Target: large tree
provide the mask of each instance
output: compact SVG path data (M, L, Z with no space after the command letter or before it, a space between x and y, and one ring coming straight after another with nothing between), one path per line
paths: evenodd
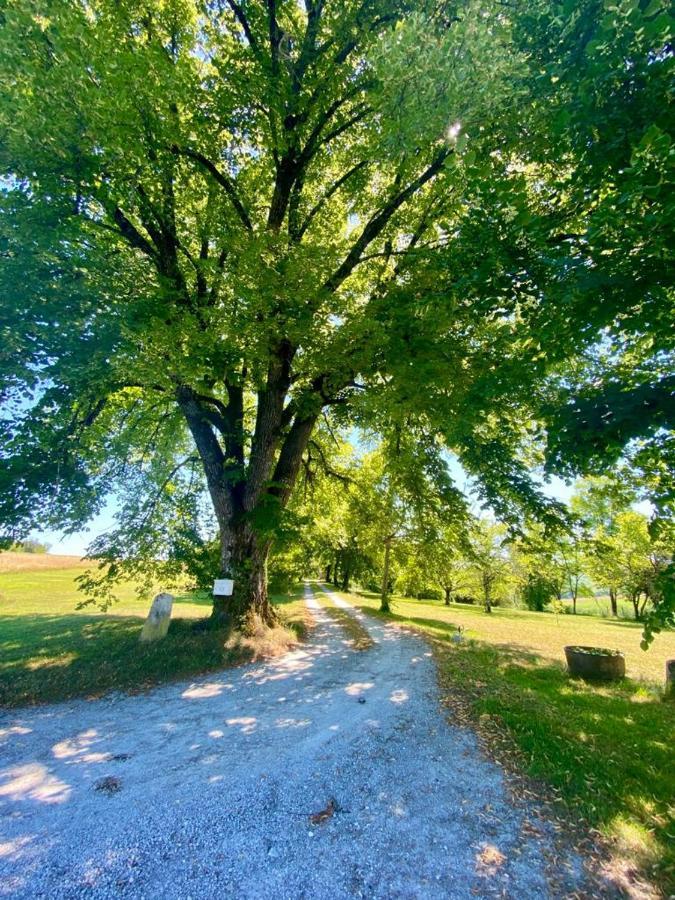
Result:
M562 215L556 193L573 168L577 120L565 120L552 98L558 69L591 40L573 9L555 13L550 4L460 2L240 0L46 3L17 0L4 5L0 40L3 234L2 392L4 397L1 519L10 536L41 520L79 527L114 488L129 492L118 537L136 535L135 555L165 562L181 547L201 542L198 483L205 482L220 540L219 571L234 576L235 593L226 610L237 620L274 618L267 599L265 562L316 423L326 410L377 417L382 409L406 411L427 434L439 433L484 480L486 497L504 514L537 497L524 472L532 458L532 403L526 387L547 372L542 342L552 339L567 259L578 265L584 246L569 251L560 227L589 213L571 191ZM662 39L660 27L633 45L621 34L620 50L639 59ZM612 318L610 312L564 320L567 338ZM542 137L566 136L557 169ZM601 5L587 3L594 26ZM213 617L223 619L226 606L216 604Z

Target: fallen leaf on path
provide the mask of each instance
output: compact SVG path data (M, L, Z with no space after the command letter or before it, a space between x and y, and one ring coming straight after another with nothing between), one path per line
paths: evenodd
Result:
M322 810L309 816L310 822L315 825L323 824L331 818L338 809L336 801L331 797L326 807Z
M476 856L476 867L478 872L487 875L494 875L506 860L506 857L495 845L485 844L481 850Z

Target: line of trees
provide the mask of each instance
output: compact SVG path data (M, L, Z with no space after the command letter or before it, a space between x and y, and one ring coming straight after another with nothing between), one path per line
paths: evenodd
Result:
M382 610L389 610L391 592L424 599L481 604L488 614L496 604L519 605L538 612L551 607L576 613L579 597L608 596L610 614L617 617L622 599L630 603L635 620L641 620L658 605L661 595L660 580L673 560L672 531L650 532L650 517L634 507L638 494L624 482L606 477L590 477L578 482L570 501L568 518L562 527L547 530L535 520L524 521L518 529L472 512L464 495L443 493L448 484L438 474L444 467L420 469L399 450L394 464L384 445L357 457L352 448L343 448L328 467L315 474L306 493L296 504L299 525L293 543L275 560L275 571L287 569L297 575L315 570L344 591L356 584L380 593Z

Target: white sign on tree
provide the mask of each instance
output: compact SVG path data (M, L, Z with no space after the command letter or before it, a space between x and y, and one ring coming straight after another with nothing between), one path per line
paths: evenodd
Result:
M231 596L233 593L233 580L225 578L226 579L217 579L214 581L213 592L213 596Z

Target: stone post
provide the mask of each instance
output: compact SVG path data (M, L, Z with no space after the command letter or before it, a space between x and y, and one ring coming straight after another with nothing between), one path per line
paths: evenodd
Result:
M149 613L142 630L140 637L140 642L151 642L164 638L168 631L174 598L171 594L165 593L160 593L154 599Z
M666 672L665 695L665 699L675 700L675 659L666 660Z

